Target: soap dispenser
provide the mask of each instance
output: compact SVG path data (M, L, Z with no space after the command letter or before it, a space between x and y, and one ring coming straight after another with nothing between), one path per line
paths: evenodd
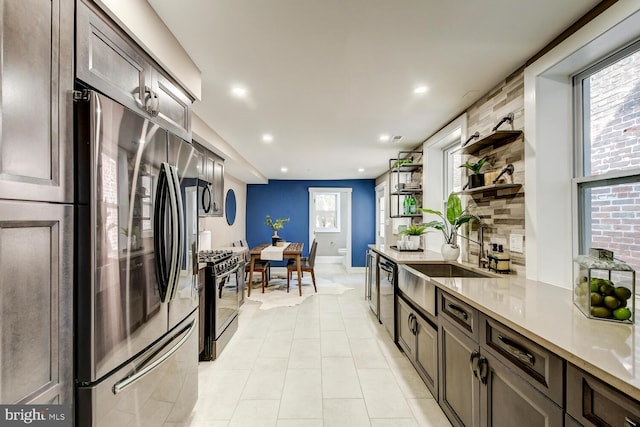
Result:
M510 259L509 254L504 251L503 245L494 243L492 245L492 250L487 257L489 262L488 265L488 269L498 273L510 273Z
M503 245L498 245L494 244L494 249L493 253L489 257L489 270L492 270L498 273L505 273L505 274L510 272L510 258L508 253L504 251Z

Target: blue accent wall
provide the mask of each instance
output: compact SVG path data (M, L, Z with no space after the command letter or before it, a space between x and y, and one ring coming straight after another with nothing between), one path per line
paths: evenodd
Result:
M263 223L268 213L274 219L281 217L287 217L291 219L278 234L287 241L305 242L304 256L308 254L309 246L309 187L334 188L352 188L352 239L351 243L352 251L352 267L365 267L367 246L375 242L375 180L367 179L365 180L269 180L268 184L247 184L246 221L247 241L251 247L263 243L271 241L272 230Z

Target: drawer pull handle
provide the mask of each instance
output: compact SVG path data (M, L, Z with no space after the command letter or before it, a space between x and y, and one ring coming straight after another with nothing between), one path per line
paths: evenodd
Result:
M467 321L468 319L468 313L464 310L457 306L453 304L449 303L448 307L455 316L462 320Z
M512 340L503 336L499 335L498 338L505 346L508 351L518 359L533 366L535 363L535 358L530 352L520 345Z
M624 427L638 427L640 424L639 424L636 422L627 417L625 417L625 422Z

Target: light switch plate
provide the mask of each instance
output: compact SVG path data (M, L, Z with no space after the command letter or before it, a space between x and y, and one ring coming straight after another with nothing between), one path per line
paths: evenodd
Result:
M511 252L515 252L522 253L523 251L523 242L524 236L520 234L510 234L510 239L509 248Z

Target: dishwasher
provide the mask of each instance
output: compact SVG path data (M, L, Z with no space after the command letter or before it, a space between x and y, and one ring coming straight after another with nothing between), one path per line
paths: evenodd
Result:
M377 275L379 284L378 288L379 298L379 319L394 341L396 341L395 326L395 285L397 277L397 264L383 257L379 257L378 262Z
M377 278L377 266L378 254L372 251L368 251L366 259L366 268L365 291L365 299L368 303L371 310L374 314L375 318L379 320L379 298Z

